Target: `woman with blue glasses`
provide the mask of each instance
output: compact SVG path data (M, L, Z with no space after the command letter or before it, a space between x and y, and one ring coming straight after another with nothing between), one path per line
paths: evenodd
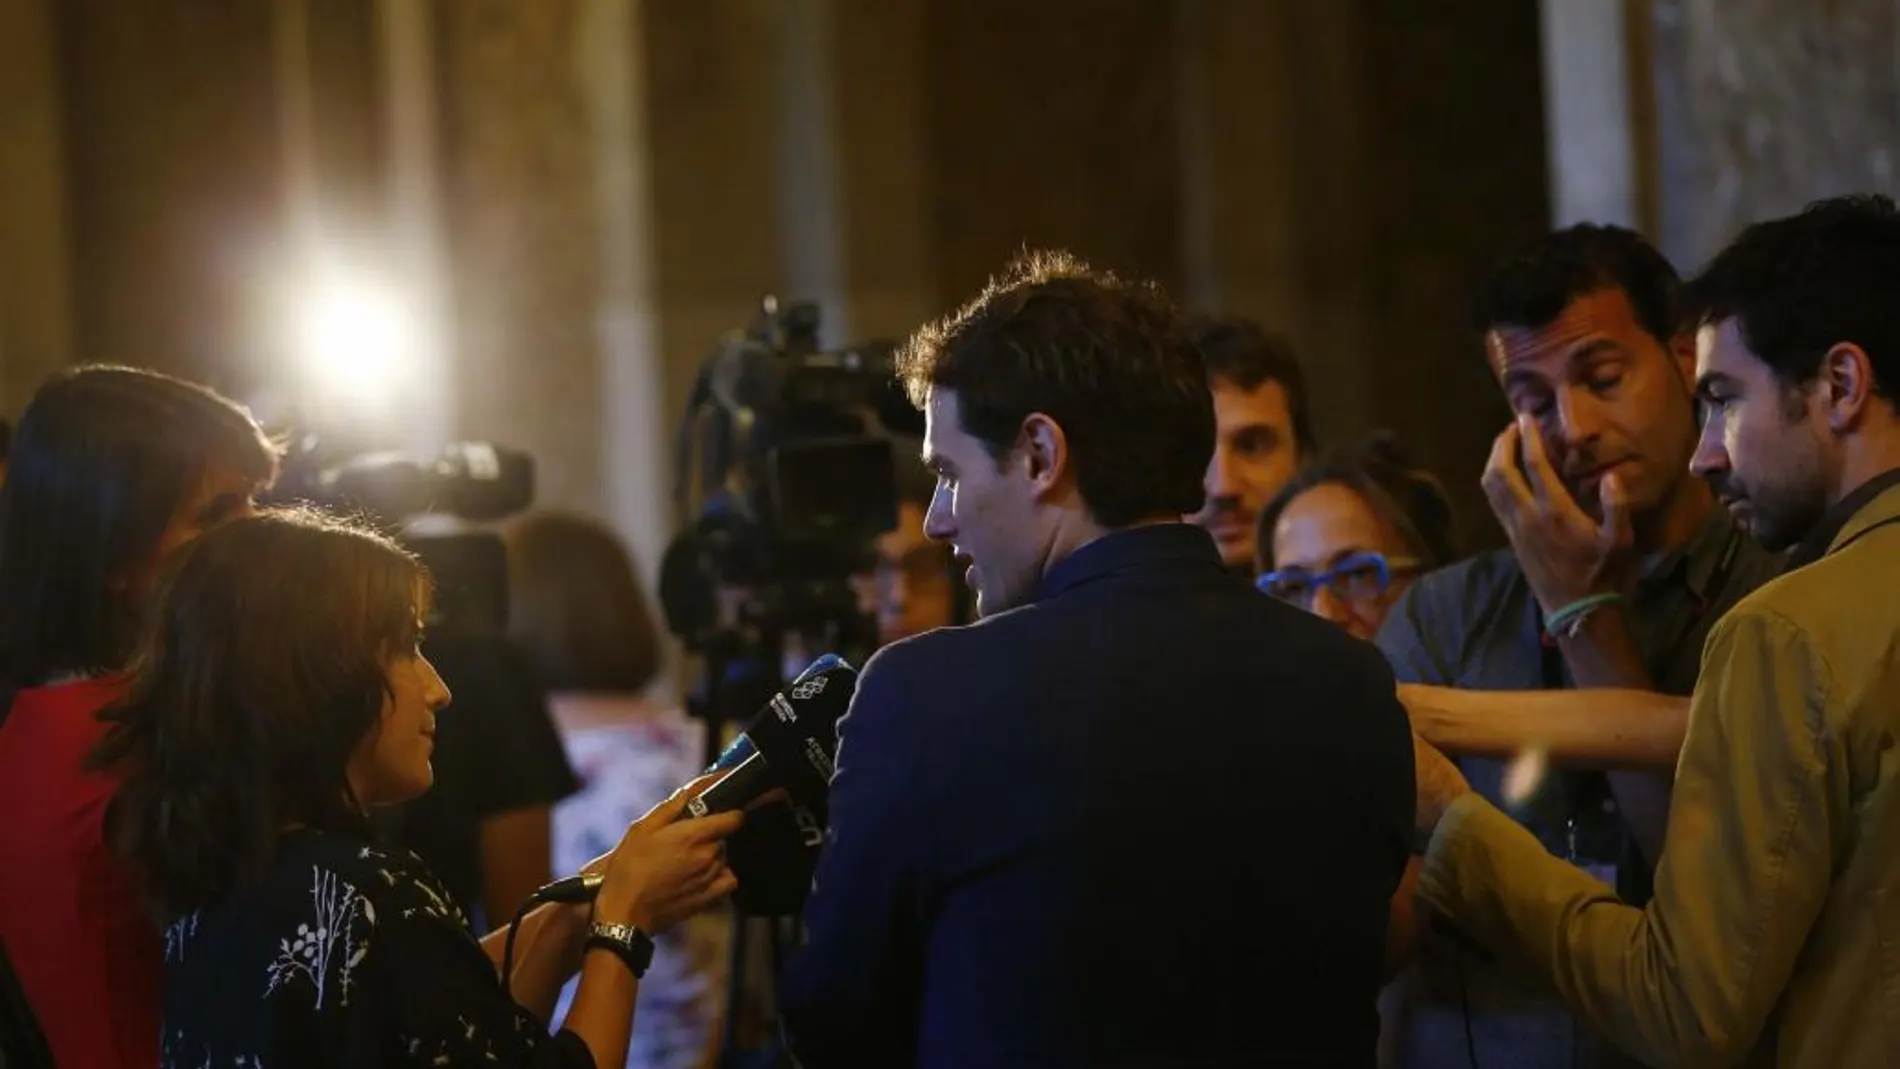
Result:
M1329 453L1297 475L1263 511L1256 538L1261 590L1336 623L1358 638L1373 639L1393 605L1418 576L1457 559L1452 508L1441 484L1429 473L1412 465L1401 446L1387 434L1379 433L1354 446ZM1401 1064L1401 1045L1417 978L1409 969L1381 997L1380 1067ZM1408 909L1394 915L1394 958L1409 956L1412 939Z
M1299 473L1263 511L1256 541L1261 575L1257 581L1260 590L1335 622L1357 637L1372 639L1393 604L1417 576L1456 559L1454 522L1449 498L1435 476L1411 465L1404 451L1390 435L1379 433L1350 448L1334 451Z

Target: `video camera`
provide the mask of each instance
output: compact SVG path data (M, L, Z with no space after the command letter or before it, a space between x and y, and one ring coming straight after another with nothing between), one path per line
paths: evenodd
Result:
M276 503L303 502L363 516L393 530L419 515L444 515L472 521L498 521L528 509L534 499L534 465L529 454L484 442L455 442L433 459L420 459L394 452L369 452L341 458L330 457L325 440L312 433L293 433L281 464L279 477L267 499ZM495 635L505 632L508 612L508 571L505 546L491 531L406 537L401 540L429 567L435 585L430 628L452 633Z
M784 305L767 296L752 326L721 339L699 369L681 424L675 494L686 528L668 547L662 565L660 598L669 628L697 653L719 649L737 657L761 641L756 635L845 624L860 615L849 579L870 567L875 540L898 522L892 434L921 434L921 417L896 385L893 344L885 341L827 351L818 342L819 310L809 301ZM737 621L721 611L721 592L743 591Z
M723 726L742 724L806 667L787 663L792 654L833 650L860 664L876 640L875 621L860 603L853 578L872 570L876 538L897 526L898 513L893 435L921 433L921 417L895 384L894 344L878 342L828 351L819 343L817 306L766 298L751 326L722 338L699 367L680 426L675 493L684 528L665 551L661 569L660 598L669 629L704 660L703 676L688 700L688 710L707 724L708 762L718 765ZM775 960L792 944L823 836L824 806L777 804L748 814L746 825L727 843L735 868L745 868L731 947L725 1065L771 1064L770 1027L746 1040L748 941L763 930Z

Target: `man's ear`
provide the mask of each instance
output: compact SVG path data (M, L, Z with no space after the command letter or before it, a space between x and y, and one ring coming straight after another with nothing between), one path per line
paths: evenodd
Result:
M1857 426L1868 406L1876 396L1876 383L1871 362L1864 350L1857 344L1844 342L1834 345L1823 357L1820 369L1820 394L1830 429L1839 432L1850 430Z
M1056 421L1044 413L1032 412L1023 422L1018 448L1026 465L1026 473L1039 496L1056 489L1068 476L1070 460L1065 432Z
M1697 333L1696 329L1685 329L1676 334L1667 348L1669 354L1686 387L1693 395L1696 381L1697 346L1696 341Z

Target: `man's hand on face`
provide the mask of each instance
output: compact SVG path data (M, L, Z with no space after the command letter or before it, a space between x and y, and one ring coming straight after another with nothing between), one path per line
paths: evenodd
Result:
M1633 564L1632 535L1618 474L1605 475L1599 489L1602 520L1593 519L1570 493L1549 458L1542 436L1528 416L1520 416L1497 437L1481 482L1490 506L1505 531L1530 585L1546 615L1589 595L1619 590ZM1521 471L1517 459L1521 450L1524 460Z

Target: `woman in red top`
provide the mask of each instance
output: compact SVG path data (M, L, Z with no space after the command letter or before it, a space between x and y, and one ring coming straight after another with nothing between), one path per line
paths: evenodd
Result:
M117 781L84 768L85 758L104 732L96 714L114 700L142 598L163 557L224 520L252 511L253 497L274 478L277 452L245 410L209 390L158 374L123 368L82 367L55 376L38 391L18 425L0 498L0 688L0 768L0 943L60 1069L115 1069L158 1064L160 936L129 875L107 852L102 824Z

